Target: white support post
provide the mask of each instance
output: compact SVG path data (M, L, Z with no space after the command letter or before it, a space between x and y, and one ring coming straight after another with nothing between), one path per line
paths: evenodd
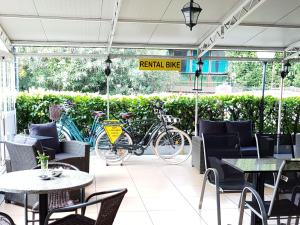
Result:
M107 117L108 121L110 117L109 118L110 111L109 113L110 107L109 103L110 105L110 100L109 87L109 76L107 76Z
M281 129L281 125L282 109L282 100L283 96L284 82L284 78L281 78L280 91L279 107L278 112L278 116L277 133L277 143L276 150L277 152L275 153L279 154L279 146Z
M219 39L223 39L227 33L231 31L232 29L238 25L249 15L258 7L266 1L267 0L244 0L222 23L222 24L215 29L199 46L199 53L198 57L202 57L205 53L212 49L216 44Z
M107 51L107 55L111 54L110 53L110 52L112 45L114 37L117 24L119 16L119 14L121 7L122 0L117 0L116 3L114 11L114 14L112 20L112 26L108 41Z

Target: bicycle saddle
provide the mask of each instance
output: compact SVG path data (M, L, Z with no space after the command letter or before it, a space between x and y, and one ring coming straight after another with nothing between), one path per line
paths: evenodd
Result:
M100 111L93 111L92 114L93 117L99 117L100 118L106 115L104 112Z
M126 113L128 112L124 113L120 113L120 116L124 119L129 119L134 115L131 113Z

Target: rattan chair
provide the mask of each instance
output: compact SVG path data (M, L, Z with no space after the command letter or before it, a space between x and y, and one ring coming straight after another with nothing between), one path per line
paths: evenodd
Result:
M222 224L221 223L220 194L220 192L241 192L245 186L246 182L245 177L243 173L231 167L223 162L222 161L223 158L241 158L238 134L202 134L203 143L204 151L205 167L206 171L205 170L204 178L201 191L199 205L199 209L202 209L203 200L207 180L211 184L215 186L216 190L217 217L218 221L218 225Z
M282 162L278 173L271 201L264 201L261 197L256 190L251 187L245 187L242 192L240 202L241 202L239 222L239 225L242 225L244 210L246 207L256 214L262 221L262 225L266 225L268 224L267 220L272 219L276 219L278 225L280 225L280 219L288 219L288 225L290 224L292 218L295 218L295 224L298 224L299 220L300 213L299 200L296 201L296 196L300 191L300 186L295 186L294 182L290 181L284 174L287 170L291 169L300 168L300 161L294 160L286 160ZM247 192L250 192L252 195L254 200L250 201L246 201ZM293 190L290 193L282 192L282 186L287 186L289 190Z
M83 202L83 195L84 189L80 189L80 194L78 193L73 194L73 197L72 199L69 194L72 194L67 191L54 192L49 194L48 197L48 206L49 210L52 210L58 208L74 205L75 202ZM72 165L64 163L56 162L49 162L48 165L48 169L53 170L57 169L72 170L79 170L79 169ZM32 222L33 224L38 221L35 216L35 215L39 213L39 206L37 201L33 206L33 207L26 211L32 213L32 220L28 220L27 214L26 212L26 217L25 219L27 220L26 225L28 222ZM36 165L33 169L41 169L40 165ZM78 198L74 200L74 196ZM25 206L26 208L27 210L27 206Z
M11 217L5 213L1 212L0 213L0 225L15 225L15 224Z
M49 212L47 216L45 221L45 225L49 225L49 219L53 213L62 212L68 212L71 210L82 209L81 215L77 214L73 214L57 220L50 224L53 225L108 225L112 225L113 223L121 203L124 197L127 192L127 189L118 189L120 190L107 191L95 193L88 197L85 203L80 204L63 208L55 209ZM86 207L97 204L101 202L101 206L96 221L88 217L84 216ZM99 199L99 197L104 195L105 196ZM92 198L96 198L96 200L91 200Z

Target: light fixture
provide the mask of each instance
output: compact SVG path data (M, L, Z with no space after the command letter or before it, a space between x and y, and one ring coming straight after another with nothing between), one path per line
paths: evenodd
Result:
M290 66L291 68L291 63L290 65L289 61L286 61L283 65L283 70L281 72L281 77L284 78L288 75L289 71Z
M112 62L110 58L110 57L109 55L105 61L106 67L104 71L106 76L109 76L111 73L111 66Z
M192 0L191 1L185 4L181 10L183 14L185 19L185 23L190 29L192 32L192 28L197 24L198 17L202 9L198 3L196 3Z
M204 63L203 62L201 58L200 57L197 63L198 69L196 71L196 77L198 75L199 76L202 72L202 68Z
M260 59L273 59L275 56L275 52L266 52L258 51L257 53L256 51L256 56Z

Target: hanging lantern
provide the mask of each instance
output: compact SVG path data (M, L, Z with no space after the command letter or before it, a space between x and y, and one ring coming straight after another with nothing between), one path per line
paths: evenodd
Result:
M291 65L288 60L284 65L284 71L287 75L289 73L289 69L291 66Z
M203 64L204 64L201 58L200 57L197 63L199 72L201 73L202 71Z
M106 76L109 76L111 72L111 66L112 62L109 56L108 56L106 60L105 61L106 67L104 71Z
M185 19L185 23L190 29L192 32L192 29L197 23L199 15L202 10L202 9L199 4L193 2L193 0L189 1L191 2L185 4L181 10L183 14Z
M283 65L283 70L281 72L281 77L284 78L288 75L289 71L290 66L291 68L291 63L290 65L289 61L286 61Z

